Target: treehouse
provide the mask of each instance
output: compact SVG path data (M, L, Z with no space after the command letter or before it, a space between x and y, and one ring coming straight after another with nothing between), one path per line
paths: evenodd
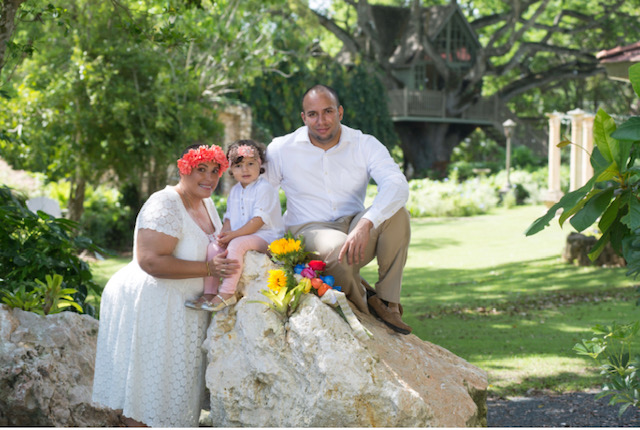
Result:
M477 126L500 124L504 118L500 116L498 100L481 98L481 84L471 84L476 88L464 88L463 76L475 66L480 45L477 37L456 2L452 1L449 5L422 7L419 19L412 17L410 8L386 6L372 6L373 19L382 45L382 56L387 58L395 82L388 88L389 110L394 122L418 122L459 123ZM432 58L436 55L443 59L448 69L449 77L446 81ZM458 88L452 89L452 82Z

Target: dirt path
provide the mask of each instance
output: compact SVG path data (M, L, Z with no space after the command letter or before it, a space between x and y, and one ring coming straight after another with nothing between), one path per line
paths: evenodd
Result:
M487 402L488 406L488 427L640 427L640 409L629 407L622 417L618 418L619 405L608 406L608 398L595 400L596 392L577 392L573 393L542 395L533 395L529 397L511 397L507 399L489 398Z

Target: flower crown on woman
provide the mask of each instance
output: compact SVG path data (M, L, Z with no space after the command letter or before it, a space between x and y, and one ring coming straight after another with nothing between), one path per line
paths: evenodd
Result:
M244 140L238 140L231 144L227 150L227 155L230 165L234 165L240 163L245 158L255 158L261 163L260 174L264 173L265 169L261 166L265 163L266 157L266 147L262 144L253 140L248 139Z
M228 160L223 151L219 146L215 145L208 146L204 145L195 144L188 147L183 154L182 158L176 161L179 170L182 175L187 175L191 174L192 169L202 163L211 162L217 163L219 166L219 178L229 166Z

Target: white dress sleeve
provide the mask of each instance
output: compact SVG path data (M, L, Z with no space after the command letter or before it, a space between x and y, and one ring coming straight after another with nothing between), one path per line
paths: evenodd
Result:
M137 229L151 229L181 239L183 222L182 217L183 212L180 208L181 203L177 194L173 194L169 190L165 189L152 195L143 206L138 216L138 222Z

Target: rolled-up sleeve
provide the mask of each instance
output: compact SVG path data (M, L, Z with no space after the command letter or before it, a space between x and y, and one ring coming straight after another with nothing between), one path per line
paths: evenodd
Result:
M370 208L363 217L370 220L376 228L383 222L391 217L400 209L406 205L409 195L409 187L406 178L385 147L376 138L370 138L366 145L369 150L367 154L368 160L369 175L376 182L378 191L376 196Z

